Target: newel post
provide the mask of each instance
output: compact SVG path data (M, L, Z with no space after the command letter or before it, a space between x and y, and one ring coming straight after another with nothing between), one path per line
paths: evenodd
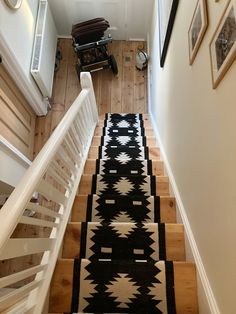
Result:
M81 72L80 77L81 85L82 89L88 89L89 91L89 99L93 114L93 117L95 121L97 121L99 120L97 106L92 80L91 75L89 72Z

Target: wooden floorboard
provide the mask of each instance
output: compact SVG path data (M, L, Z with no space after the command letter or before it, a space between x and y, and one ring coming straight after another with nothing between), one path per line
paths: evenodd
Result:
M109 46L109 53L115 56L118 66L119 72L117 76L113 75L111 70L105 70L92 73L92 76L99 114L103 114L107 112L125 112L136 113L138 112L147 113L147 72L137 70L135 66L135 58L138 48L143 48L143 42L114 41ZM36 122L34 153L34 157L36 156L59 123L81 90L75 67L77 58L72 46L71 39L60 39L59 44L62 54L59 70L55 73L52 98L51 101L51 108L46 117L37 117Z

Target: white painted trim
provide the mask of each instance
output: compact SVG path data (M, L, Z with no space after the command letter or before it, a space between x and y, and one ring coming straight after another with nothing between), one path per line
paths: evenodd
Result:
M152 84L151 71L152 66L150 60L150 35L148 31L147 36L147 53L149 57L149 59L147 69L147 84L148 98L147 96L148 100L148 112L151 111L151 88Z
M221 314L219 309L208 279L201 257L192 231L190 223L187 216L186 211L179 192L168 158L166 153L157 127L153 116L151 111L149 111L152 123L153 128L160 148L162 158L164 162L167 174L170 182L171 188L176 199L176 202L180 216L185 228L185 232L187 237L197 270L208 304L209 308L211 314Z
M70 35L57 35L57 38L60 39L72 39L72 36Z
M144 38L129 38L126 40L131 41L139 41L144 42L147 40ZM60 39L72 39L72 36L70 35L58 35L57 38ZM109 30L107 31L112 30L117 30L117 28L115 27L111 27L107 29Z
M34 83L32 77L32 82L28 79L26 75L23 71L16 57L9 47L9 46L5 39L0 32L0 52L1 50L2 63L11 76L14 80L17 85L26 98L30 105L33 109L37 115L41 116L47 114L47 108L48 104L44 101L42 96L35 83Z
M132 41L139 41L144 42L147 40L143 38L130 38L127 40Z
M9 152L11 156L12 156L22 163L23 163L24 167L26 166L28 168L32 163L29 159L16 148L2 136L0 134L0 148L1 146Z

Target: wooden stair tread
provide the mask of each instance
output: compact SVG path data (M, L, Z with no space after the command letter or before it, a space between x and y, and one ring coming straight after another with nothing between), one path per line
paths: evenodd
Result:
M143 120L150 120L150 114L149 113L145 113L139 112L142 114ZM99 115L99 120L103 120L104 121L106 117L106 113L102 114Z
M156 176L156 194L159 195L169 195L169 178L166 176ZM78 190L78 194L80 194L87 195L91 193L92 185L92 180L93 176L91 175L83 174L85 175L82 175Z
M166 260L173 261L184 261L185 259L184 233L183 224L165 224L165 231L166 253ZM80 251L81 229L81 223L77 222L73 222L68 224L64 239L62 257L65 258L71 258L80 257Z
M196 277L195 265L193 263L185 262L173 262L174 274L175 297L176 309L177 314L197 314L198 312L197 296ZM52 280L51 284L49 306L49 311L53 313L59 313L64 312L69 313L71 309L72 284L73 282L73 269L74 259L59 259L56 266Z
M152 160L159 160L160 158L160 149L157 147L148 147L149 155L149 159ZM91 146L89 150L88 157L88 159L97 159L98 157L99 151L99 147L97 146Z
M154 176L163 176L164 174L164 165L163 161L157 160L152 160L152 172ZM96 159L87 159L86 164L85 162L84 174L91 175L95 173L96 171Z
M147 128L152 128L152 124L150 120L151 119L144 119L143 122L144 127ZM100 119L99 120L97 126L100 127L104 127L104 120Z
M103 127L98 126L95 128L94 135L95 136L102 136L103 134ZM145 135L148 136L154 136L154 132L152 128L151 127L147 128L145 126Z
M146 136L147 144L148 147L157 147L157 142L155 137L153 136ZM92 140L91 146L100 146L101 140L101 136L94 136Z
M160 212L161 222L164 223L176 223L176 208L175 199L174 197L166 196L160 196ZM74 222L85 222L86 220L86 214L87 202L88 198L87 194L80 194L76 196L73 206L72 211L71 221Z

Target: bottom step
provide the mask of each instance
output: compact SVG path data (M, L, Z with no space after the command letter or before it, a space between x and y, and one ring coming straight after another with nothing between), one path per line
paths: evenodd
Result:
M50 313L72 312L76 313L80 312L85 313L171 313L198 313L195 268L194 264L183 262L144 262L110 261L107 260L94 262L84 259L80 260L66 259L60 259L57 264L51 284L50 303Z

